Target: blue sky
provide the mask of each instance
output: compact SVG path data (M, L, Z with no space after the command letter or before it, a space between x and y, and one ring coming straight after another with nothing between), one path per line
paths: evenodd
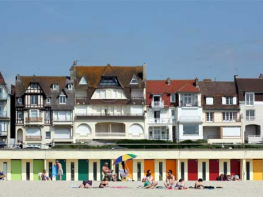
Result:
M204 77L220 80L233 80L233 75L237 74L241 77L258 77L263 71L263 2L257 1L162 1L114 1L66 2L58 1L54 2L48 1L39 2L29 1L14 1L10 2L0 1L0 69L9 84L13 83L16 75L69 75L69 69L72 64L73 60L78 60L78 65L104 65L108 63L119 66L124 65L129 66L147 64L147 79L164 79L168 77L176 79L188 79L198 77L201 81Z

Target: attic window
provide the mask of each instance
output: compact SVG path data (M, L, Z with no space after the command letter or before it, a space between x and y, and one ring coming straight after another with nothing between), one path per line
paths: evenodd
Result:
M52 99L48 98L46 100L47 105L48 104L50 104L50 100Z
M131 84L138 84L138 81L135 75L134 74L130 83Z
M83 75L79 83L81 85L86 85L87 83L86 79L84 77Z
M30 87L32 89L37 89L38 88L38 84L31 84Z
M57 84L52 84L52 89L55 90L57 89Z
M68 90L72 90L73 89L73 85L72 84L68 84Z
M119 84L116 78L117 77L103 77L100 82L99 86L119 86Z
M213 97L206 97L206 105L213 105Z

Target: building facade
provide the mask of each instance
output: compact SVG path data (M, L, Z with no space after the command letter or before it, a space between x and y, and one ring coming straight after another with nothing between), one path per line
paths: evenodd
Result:
M69 143L73 142L73 123L74 95L74 90L73 81L68 77L21 76L19 74L16 78L16 82L14 93L16 116L15 115L16 123L15 129L16 135L16 141L21 141L24 147L35 147L46 148L54 142L57 143Z
M10 93L8 89L7 85L0 71L0 145L6 147L4 146L8 146L10 139L10 125L11 127L10 121L11 113L10 104L11 102Z
M239 100L240 111L242 119L241 119L243 129L244 137L245 142L250 143L262 143L263 141L263 75L261 74L259 78L238 78L238 76L235 76L235 80L238 92Z
M86 142L91 140L100 139L114 140L119 139L145 139L145 95L146 73L146 65L130 67L122 67L112 66L108 64L107 66L79 66L73 65L70 70L72 79L74 80L75 88L75 94L74 127L74 142Z
M243 143L243 135L241 127L241 119L237 92L235 82L224 82L212 81L208 79L198 83L200 88L202 96L203 118L203 134L204 138L210 143Z

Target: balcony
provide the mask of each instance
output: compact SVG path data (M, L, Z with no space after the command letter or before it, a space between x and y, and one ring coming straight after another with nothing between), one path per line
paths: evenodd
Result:
M150 118L149 120L148 118L148 123L155 124L168 124L173 123L173 119L169 118Z
M97 137L125 137L126 135L126 133L124 132L96 132L95 135Z
M183 103L181 100L180 107L198 107L198 102L188 103Z
M263 141L262 137L259 135L248 135L248 142L249 144L253 144L262 143Z
M164 108L164 101L160 100L162 101L152 101L151 103L151 107L154 109L160 109Z
M43 120L43 118L41 117L27 117L26 120L27 123L32 122L42 122Z
M179 119L179 122L186 123L202 123L202 121L201 116L186 116L182 115Z
M26 139L26 141L42 141L42 136L31 136L29 135L25 137Z
M246 121L259 121L263 120L263 117L261 116L246 116Z
M51 122L54 124L60 125L61 124L65 125L66 124L72 124L72 118L71 117L69 118L54 118Z
M0 94L0 100L7 100L8 98L9 97L5 94Z
M131 113L121 113L123 112L117 113L110 112L102 113L80 113L76 112L75 115L78 119L87 119L85 118L94 119L114 119L112 120L119 119L134 119L143 120L144 118L144 114L142 113L133 114Z
M8 116L8 115L7 111L0 111L0 117L2 117L7 118Z
M7 131L0 131L0 136L7 136L8 132L7 134Z

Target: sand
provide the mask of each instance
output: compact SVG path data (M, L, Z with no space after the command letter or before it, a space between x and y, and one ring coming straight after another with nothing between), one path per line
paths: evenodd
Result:
M12 196L21 197L88 197L86 196L93 197L116 197L120 196L131 197L147 196L156 197L171 197L175 196L182 197L192 196L197 197L214 197L218 196L223 197L229 196L248 197L258 197L263 196L263 182L252 181L224 182L205 182L205 185L222 186L224 189L205 190L201 190L189 189L182 191L174 190L152 189L148 189L136 188L143 184L140 182L118 182L114 183L110 182L110 186L128 186L131 188L123 189L108 188L106 189L84 189L70 188L74 185L78 185L82 182L69 182L65 181L61 182L57 181L56 182L26 181L0 181L0 197L14 197ZM186 182L186 186L192 186L195 182ZM93 186L98 186L99 182L94 182ZM163 185L163 182L159 182L160 185Z

